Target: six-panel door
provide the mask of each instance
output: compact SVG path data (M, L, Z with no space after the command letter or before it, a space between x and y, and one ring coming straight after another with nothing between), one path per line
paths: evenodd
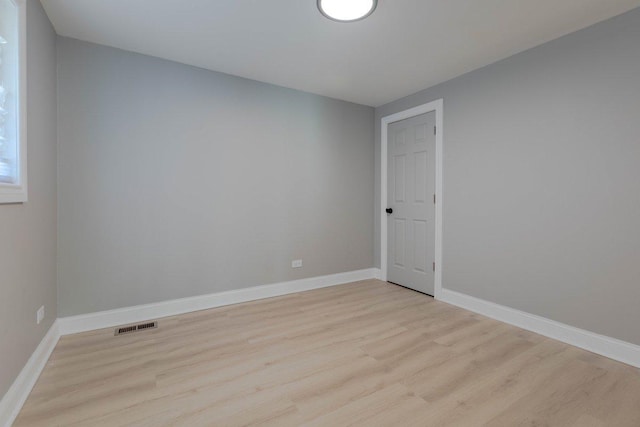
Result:
M387 217L388 225L388 281L402 285L430 295L434 295L434 279L433 268L435 257L435 140L435 111L390 124L388 130L389 139L388 150L388 207L394 211L390 214L384 213Z

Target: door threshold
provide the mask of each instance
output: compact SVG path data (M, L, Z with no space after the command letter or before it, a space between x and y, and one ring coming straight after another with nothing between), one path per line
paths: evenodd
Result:
M424 292L419 291L409 287L405 286L389 281L387 281L387 283L404 288L414 292L419 293L423 295L430 296L428 297L434 298L434 296Z

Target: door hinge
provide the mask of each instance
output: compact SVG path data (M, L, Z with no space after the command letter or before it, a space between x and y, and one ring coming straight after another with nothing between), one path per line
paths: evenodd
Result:
M434 135L438 134L437 133L437 126L434 126Z
M435 262L433 262L433 266L432 269L433 267L433 272L435 272Z
M433 197L433 203L436 204L436 194L434 194Z

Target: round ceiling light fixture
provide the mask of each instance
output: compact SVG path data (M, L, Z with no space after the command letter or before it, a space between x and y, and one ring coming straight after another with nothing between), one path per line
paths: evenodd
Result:
M333 20L341 22L351 22L360 20L366 18L374 12L377 6L377 0L317 0L317 6L321 13L326 17Z

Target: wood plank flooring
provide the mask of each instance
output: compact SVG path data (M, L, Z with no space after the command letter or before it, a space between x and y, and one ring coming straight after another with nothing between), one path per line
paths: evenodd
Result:
M499 426L640 427L640 370L446 304L398 286L372 280L161 319L157 329L116 337L111 329L62 337L14 426L374 426Z

